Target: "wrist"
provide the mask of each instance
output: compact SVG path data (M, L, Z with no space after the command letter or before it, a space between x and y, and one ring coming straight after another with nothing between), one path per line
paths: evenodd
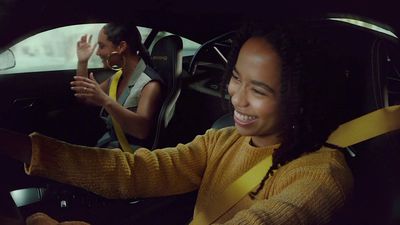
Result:
M103 107L106 109L110 108L112 105L114 101L113 99L106 95L105 95L101 105Z
M86 59L82 60L78 59L78 64L83 65L87 65L88 63L88 59Z

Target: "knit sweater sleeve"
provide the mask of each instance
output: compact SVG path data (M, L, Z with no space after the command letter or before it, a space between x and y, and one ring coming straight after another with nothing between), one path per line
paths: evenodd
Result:
M230 220L224 223L226 225L255 225L268 224L274 225L283 224L287 225L312 224L325 224L331 220L334 214L344 203L351 191L353 184L353 179L351 173L343 159L335 156L329 161L319 164L315 162L315 157L302 157L303 159L297 160L276 173L274 176L276 176L270 189L273 194L267 198L256 200L252 206L239 212Z
M158 196L163 196L177 194L192 191L198 188L207 162L207 147L211 134L196 137L193 141L187 144L180 144L174 148L169 148L151 151L143 148L137 150L134 154L122 152L118 149L104 149L70 144L35 133L30 135L32 140L32 156L31 163L26 166L26 172L31 175L43 176L54 180L83 188L108 198L124 198Z

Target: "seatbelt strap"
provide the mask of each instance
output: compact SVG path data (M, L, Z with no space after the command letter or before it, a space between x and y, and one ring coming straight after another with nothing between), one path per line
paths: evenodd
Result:
M367 140L394 130L400 129L400 105L396 105L388 107L382 108L352 120L343 124L329 136L327 142L336 145L340 147L347 147L358 143Z
M228 187L222 194L217 197L213 203L207 209L207 211L200 211L194 218L191 224L196 225L208 225L217 220L223 213L227 211L231 208L241 199L247 194L255 187L259 184L265 175L266 171L272 166L272 155L270 155L257 164L228 186Z
M342 147L347 147L358 143L395 130L400 129L400 105L396 105L377 110L343 124L330 135L327 142ZM259 184L265 175L266 171L272 166L272 155L270 155L253 167L232 183L228 187L225 191L214 200L214 204L209 207L206 212L200 211L194 218L191 224L196 225L207 225L216 221L220 216L231 208Z
M133 152L133 151L126 137L119 124L115 119L114 117L110 115L111 117L114 129L115 132L122 149L125 152ZM117 101L117 89L120 77L122 76L122 70L118 70L113 76L110 86L109 92L109 96L114 100Z

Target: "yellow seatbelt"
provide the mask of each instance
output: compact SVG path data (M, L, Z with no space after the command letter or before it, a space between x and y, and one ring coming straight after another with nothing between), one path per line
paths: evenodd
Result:
M200 211L194 218L191 224L196 225L208 225L217 220L223 213L227 211L232 207L255 187L260 183L266 172L272 165L272 156L268 156L245 173L228 186L228 187L222 194L217 197L213 203L207 209L207 211Z
M334 144L340 147L347 147L372 138L386 133L395 130L400 129L400 105L393 105L395 106L386 107L364 115L343 124L329 136L327 142Z
M112 121L115 132L122 149L125 152L133 152L133 151L129 143L126 138L126 137L119 124L115 119L115 118L111 116ZM117 93L117 89L119 81L120 78L122 74L122 70L118 70L113 76L110 86L109 92L109 96L114 100L117 101L117 96L116 98Z
M396 105L377 110L343 124L329 136L327 142L342 147L347 147L372 138L394 130L400 129L400 105ZM258 185L264 177L266 172L272 166L272 156L268 156L228 186L226 190L214 200L214 203L205 211L200 211L194 218L192 222L193 225L208 225L216 221L220 216L231 208L240 200Z

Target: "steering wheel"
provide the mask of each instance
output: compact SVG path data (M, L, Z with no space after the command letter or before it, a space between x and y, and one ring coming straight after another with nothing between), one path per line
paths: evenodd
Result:
M189 75L193 75L195 74L199 59L202 55L203 57L205 52L207 56L211 53L207 52L209 50L214 51L225 61L226 60L224 56L216 49L217 44L216 43L225 41L234 35L234 31L231 31L216 37L206 42L199 48L197 50L191 59L188 70ZM230 45L228 45L224 47L230 47Z

